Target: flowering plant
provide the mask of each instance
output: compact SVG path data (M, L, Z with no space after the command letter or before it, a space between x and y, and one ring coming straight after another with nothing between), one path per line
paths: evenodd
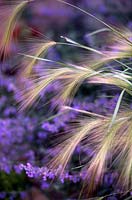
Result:
M107 173L111 171L114 173L118 172L115 177L116 187L122 191L129 191L132 187L132 176L131 178L132 164L131 154L132 148L132 112L129 105L125 100L128 96L131 100L132 92L132 73L131 62L132 49L131 32L128 30L119 29L107 24L93 15L80 8L60 0L59 1L71 6L90 16L104 25L106 29L96 31L92 35L97 34L101 31L106 31L106 34L109 39L109 44L103 49L96 49L77 42L67 37L62 36L63 42L59 42L39 39L28 41L32 50L29 54L29 50L22 52L16 48L16 52L21 56L20 60L22 68L18 70L18 75L16 79L17 86L16 93L16 97L20 104L20 110L24 110L33 105L39 96L43 96L45 104L49 105L50 98L50 113L48 113L48 119L43 124L41 128L55 134L58 144L54 148L49 150L48 155L45 156L42 162L45 166L41 167L33 167L30 163L17 165L15 169L24 169L29 177L43 177L44 181L59 177L62 182L66 179L75 182L83 181L83 190L87 196L93 195L93 193L102 182ZM105 111L100 113L94 112L94 108L91 110L74 106L74 98L78 91L81 85L104 85L112 89L117 87L120 94L117 98L117 102L113 111L113 113ZM60 61L51 60L43 56L51 47L61 45L79 48L88 53L87 59L85 62L77 64L64 63ZM7 51L11 48L11 44L13 36L13 32L19 16L25 6L35 1L23 1L11 6L11 14L9 19L7 18L5 29L2 35L2 39L0 43L1 55L2 61L8 57ZM77 160L79 166L72 167L71 161L74 151L79 151L80 155L86 152L83 158ZM47 137L47 133L39 131L39 139ZM44 64L37 65L40 61ZM61 116L65 118L61 122ZM67 124L67 128L64 128L64 124ZM50 119L54 123L49 123ZM3 70L4 65L1 66ZM52 92L52 94L47 94Z

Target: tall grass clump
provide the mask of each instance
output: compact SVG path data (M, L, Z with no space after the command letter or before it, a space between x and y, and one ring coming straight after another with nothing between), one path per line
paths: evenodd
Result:
M1 24L0 35L1 39L0 44L0 56L2 59L3 61L8 56L8 52L11 51L11 44L13 36L13 33L16 25L17 25L19 18L23 11L26 6L30 1L26 0L22 1L10 1L6 2L9 4L0 3L1 9L0 16Z
M109 31L110 36L109 39L109 45L105 50L99 49L98 50L84 45L70 39L72 38L62 37L63 41L64 42L36 40L33 44L32 53L17 52L24 58L22 60L23 66L20 71L18 83L20 81L20 91L18 92L20 104L20 110L24 110L33 105L39 98L41 94L48 86L59 82L59 91L51 96L54 100L54 109L58 108L61 109L62 113L69 110L74 110L79 113L78 120L70 125L70 130L58 137L58 143L55 149L59 149L58 153L46 164L50 170L58 170L57 175L60 176L64 173L69 163L76 148L80 144L86 148L91 148L92 146L93 152L92 157L80 167L82 173L85 171L84 181L82 190L86 192L86 196L91 196L102 182L104 175L108 170L113 169L117 170L119 175L115 187L118 187L125 191L131 190L132 186L132 110L130 110L124 97L126 95L132 98L132 69L131 65L132 49L132 34L129 30L116 28L102 21L91 14L71 4L58 0L61 2L69 5L89 16L90 16L105 26ZM113 114L102 115L72 108L72 102L79 88L82 84L97 85L108 85L111 90L115 87L120 89L120 93ZM51 46L63 45L63 48L70 46L84 50L88 55L84 63L74 65L47 59L48 58L42 56ZM6 55L6 50L10 43L12 32L16 22L18 14L28 1L24 1L17 5L13 6L13 11L9 21L8 21L0 44L1 48L1 54ZM47 64L38 71L35 70L35 66L40 60Z

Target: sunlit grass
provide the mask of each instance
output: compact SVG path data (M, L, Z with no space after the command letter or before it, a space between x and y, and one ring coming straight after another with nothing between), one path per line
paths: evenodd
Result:
M0 12L1 30L0 34L1 38L0 45L0 56L4 61L6 58L6 57L8 54L9 49L11 49L11 45L13 33L14 30L20 16L22 12L26 6L29 1L23 0L25 1L15 1L9 2L9 5L0 5Z
M120 106L125 92L132 96L132 67L126 63L125 59L131 59L132 55L132 51L131 32L117 29L111 26L84 10L61 0L57 0L68 5L69 5L76 9L93 18L105 26L108 30L112 32L111 43L106 50L97 49L83 45L66 37L61 37L64 41L45 41L40 42L36 41L31 47L32 49L31 53L23 52L18 52L19 55L23 56L22 63L23 67L18 77L18 81L23 80L20 84L22 84L18 93L21 110L25 110L36 102L38 98L45 89L52 84L55 84L57 80L60 84L58 92L53 96L56 106L60 106L63 110L73 110L82 114L88 115L90 117L82 117L78 122L73 124L70 130L70 134L63 135L62 139L56 147L60 149L59 153L49 162L48 166L51 170L60 169L58 172L58 176L63 174L76 148L82 141L87 140L87 147L92 146L93 148L93 156L89 162L85 164L84 168L87 173L85 179L84 187L87 191L87 194L90 195L94 192L97 186L102 183L103 177L108 169L108 162L111 166L115 165L120 174L117 185L120 185L123 189L128 189L132 188L132 160L131 156L132 150L132 111L128 111L127 109L120 110ZM92 113L72 108L71 104L79 88L83 83L88 84L104 84L120 88L121 92L116 105L113 115L107 114L107 116L100 115L96 113ZM44 58L41 56L46 54L49 48L62 44L64 49L69 46L82 49L86 51L88 56L87 62L75 65L67 63L59 62ZM18 18L28 1L23 1L12 6L11 14L7 21L0 44L0 54L5 56L11 41L13 31ZM40 61L46 63L39 73L35 70L35 65ZM97 34L101 31L101 29L90 34Z

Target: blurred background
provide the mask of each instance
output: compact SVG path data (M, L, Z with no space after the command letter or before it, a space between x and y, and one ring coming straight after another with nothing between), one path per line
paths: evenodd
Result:
M36 38L41 38L41 40L48 40L63 41L62 36L67 37L73 40L97 49L100 48L105 48L104 43L109 42L108 39L107 31L103 31L93 36L91 33L106 27L93 18L67 5L55 0L37 0L28 4L15 27L11 49L9 49L8 58L3 64L1 58L0 65L5 65L0 72L0 199L12 199L37 200L64 200L77 199L82 184L82 180L78 175L78 171L68 173L60 180L53 180L54 174L48 174L48 179L44 174L43 168L47 160L46 155L49 154L52 158L55 154L51 148L53 138L59 133L66 129L70 120L76 118L76 113L70 112L63 116L54 118L52 121L45 121L46 118L51 116L51 112L47 112L54 102L47 106L42 106L52 95L52 93L58 89L59 85L57 84L48 88L42 95L40 102L28 111L18 112L18 96L16 95L17 87L16 78L20 67L19 58L11 55L17 54L18 50L23 53L26 50L33 44ZM84 9L103 21L116 27L125 27L132 31L132 0L69 0L68 2L81 8ZM83 109L91 112L95 112L100 114L104 114L108 112L112 113L115 107L120 91L116 88L110 91L110 87L82 85L75 97L72 106L75 108ZM59 61L67 62L75 64L87 60L87 54L82 50L66 46L60 45L55 48L51 48L46 55L48 59ZM124 199L126 198L120 194L114 196L114 181L118 174L114 172L109 172L104 178L102 186L98 190L95 196L100 196L111 195L105 198L109 200ZM76 151L70 164L73 168L78 163L80 152L83 158L92 155L91 149L81 149L81 145ZM7 6L10 1L0 0L0 13L3 6ZM39 62L37 67L45 65L45 62ZM17 37L18 42L14 43ZM20 164L25 164L24 167ZM26 38L27 43L24 42Z

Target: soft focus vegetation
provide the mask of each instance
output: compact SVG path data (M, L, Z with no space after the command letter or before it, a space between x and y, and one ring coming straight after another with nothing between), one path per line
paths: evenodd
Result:
M24 17L24 9L35 6L36 1L24 1L12 3L8 5L2 5L2 20L6 19L4 11L10 9L9 16L2 24L4 28L0 34L2 39L0 44L1 54L1 87L2 91L1 100L1 117L0 121L1 127L0 133L1 141L1 159L0 163L1 173L0 177L5 180L11 177L18 176L11 185L18 185L17 181L23 183L27 182L27 187L22 188L21 184L13 198L17 199L20 193L21 198L29 198L23 195L23 190L27 190L29 186L35 184L46 194L48 199L88 198L98 199L125 198L131 196L132 180L132 160L131 156L132 148L132 112L131 108L132 92L132 69L131 65L132 47L132 32L126 27L118 27L108 24L98 17L77 6L64 1L58 0L58 5L62 4L66 8L74 9L74 13L78 11L103 26L95 31L91 31L87 36L89 38L95 37L97 44L93 45L87 44L75 37L68 37L64 35L59 38L48 39L40 32L31 28L23 35L15 35L15 30L19 22L20 17ZM62 58L71 54L71 58L67 60L48 56L53 52L62 52ZM0 190L9 193L12 189L8 184L4 184L7 191ZM2 198L6 198L6 193L1 193ZM13 77L7 78L10 73L14 73ZM18 111L13 104L18 103ZM72 186L69 184L73 184L73 189L68 189ZM98 39L102 44L98 45ZM7 101L10 106L8 110ZM26 177L22 173L26 172ZM9 155L5 156L9 151ZM8 178L6 174L10 174ZM53 193L57 190L57 194Z

